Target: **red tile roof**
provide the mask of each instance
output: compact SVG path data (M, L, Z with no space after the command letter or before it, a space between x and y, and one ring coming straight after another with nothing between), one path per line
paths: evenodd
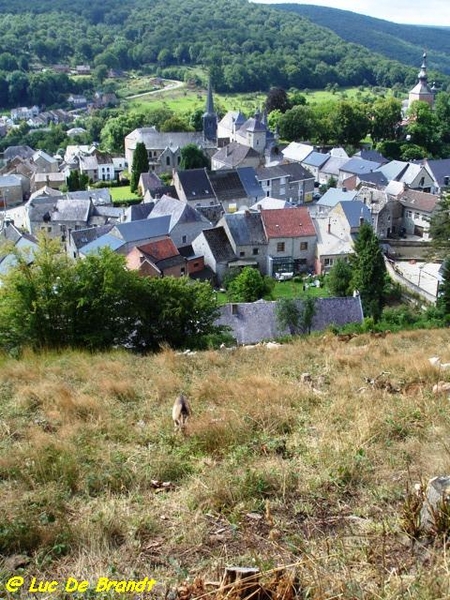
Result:
M144 245L139 246L138 248L142 253L146 254L151 257L155 260L158 261L172 257L178 255L179 253L175 245L170 238L148 243Z
M265 231L268 238L291 237L303 237L316 235L315 229L307 208L305 207L294 207L296 208L270 209L262 210L261 215Z

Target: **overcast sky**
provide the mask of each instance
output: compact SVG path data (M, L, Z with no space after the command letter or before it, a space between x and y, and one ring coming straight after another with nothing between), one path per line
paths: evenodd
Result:
M283 3L292 3L317 5L346 10L398 23L406 24L450 26L450 4L449 0L340 0L316 0L305 2L299 2L295 0L254 0L255 2L268 4Z

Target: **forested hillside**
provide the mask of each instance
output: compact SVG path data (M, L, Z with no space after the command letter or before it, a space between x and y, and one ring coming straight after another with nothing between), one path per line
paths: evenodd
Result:
M354 12L319 6L300 4L278 4L274 7L308 18L313 23L328 28L347 42L359 44L373 52L379 53L386 58L393 59L409 65L418 65L419 58L424 49L427 51L431 70L441 71L450 75L450 32L449 28L443 28L415 25L403 25L358 14Z
M0 0L0 30L2 42L0 50L0 106L17 105L22 98L26 98L31 75L45 67L61 63L67 65L88 64L93 68L144 69L152 73L170 70L172 76L183 76L183 67L197 65L210 70L215 89L219 92L235 92L265 90L273 86L303 88L322 88L329 84L351 86L364 84L386 86L415 84L420 53L414 53L413 68L344 41L334 33L313 23L309 19L268 6L262 6L242 0L129 0L126 5L115 0L106 0L100 4L84 1L72 3L67 0L36 0L20 10L19 5L11 0ZM56 90L60 87L54 81L49 89ZM36 94L33 99L39 104L42 95ZM63 92L67 93L68 83L64 81Z

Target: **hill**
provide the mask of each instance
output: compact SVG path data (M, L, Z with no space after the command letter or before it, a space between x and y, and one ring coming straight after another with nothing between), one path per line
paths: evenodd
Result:
M0 29L3 33L0 57L0 106L7 106L1 95L9 94L9 104L18 106L26 92L39 104L41 86L56 87L42 81L42 70L54 65L75 67L82 64L90 65L95 78L102 81L110 69L137 70L182 79L186 73L186 67L197 66L209 71L216 92L243 92L268 90L272 86L303 88L323 88L329 83L344 87L363 85L392 86L396 84L409 86L415 83L421 53L410 47L410 62L414 69L400 62L398 42L387 59L381 52L385 37L376 53L357 44L345 41L330 29L319 25L298 13L289 12L240 0L154 0L150 3L145 0L128 0L126 8L116 0L106 0L102 3L37 0L24 6L11 0L0 0ZM66 94L70 86L65 79L58 82L58 91ZM395 38L393 33L388 43L394 46ZM81 87L88 79L77 81ZM29 80L24 79L26 72L30 72Z
M426 26L404 25L362 15L349 11L306 4L277 4L276 8L294 13L308 19L313 23L327 28L347 42L360 45L371 51L390 59L396 60L407 65L419 67L421 56L425 48L428 56L428 63L431 71L438 71L450 75L450 41L449 28L443 28Z
M33 578L61 583L50 598L65 598L61 588L68 577L87 581L90 589L79 597L119 598L121 593L95 594L93 587L100 577L118 580L156 579L159 596L187 581L173 598L220 597L207 582L219 580L225 564L259 568L268 575L274 599L293 598L293 587L287 587L277 568L292 564L299 598L426 598L449 597L448 558L438 537L432 545L412 544L417 531L417 497L410 493L414 484L449 471L450 416L447 397L432 394L432 386L440 379L449 379L448 373L431 365L428 358L440 353L449 362L450 331L444 330L397 333L381 338L362 334L346 343L330 334L300 339L275 349L261 347L179 355L170 350L144 357L118 352L107 354L60 353L28 354L17 360L2 357L0 376L1 401L0 488L3 509L0 516L0 581L3 585L13 575L23 577L23 596ZM194 412L185 436L173 433L171 405L181 389L190 397Z

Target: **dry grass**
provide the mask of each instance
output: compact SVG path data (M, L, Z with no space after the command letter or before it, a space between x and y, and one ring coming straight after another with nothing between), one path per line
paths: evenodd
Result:
M450 424L449 397L431 393L434 383L450 380L450 374L430 365L428 358L439 354L444 362L450 362L449 330L398 333L381 339L363 335L345 343L330 335L298 340L275 350L261 348L179 355L167 348L156 356L138 357L121 352L93 355L78 353L25 355L19 360L3 358L0 376L0 492L3 510L0 515L0 586L18 568L28 582L32 576L63 581L70 576L94 582L100 577L136 580L148 576L159 581L158 593L187 581L177 592L183 600L201 595L230 598L230 590L213 591L205 582L220 579L224 565L259 566L265 573L266 587L277 600L299 596L311 598L436 598L449 596L448 558L443 544L427 545L411 540L414 512L413 484L450 471ZM185 436L172 432L171 408L175 395L182 390L189 396L194 412ZM287 564L296 565L284 573L276 569ZM308 371L310 379L302 383L301 374ZM123 597L111 591L102 598ZM294 572L300 583L297 587L291 581Z

